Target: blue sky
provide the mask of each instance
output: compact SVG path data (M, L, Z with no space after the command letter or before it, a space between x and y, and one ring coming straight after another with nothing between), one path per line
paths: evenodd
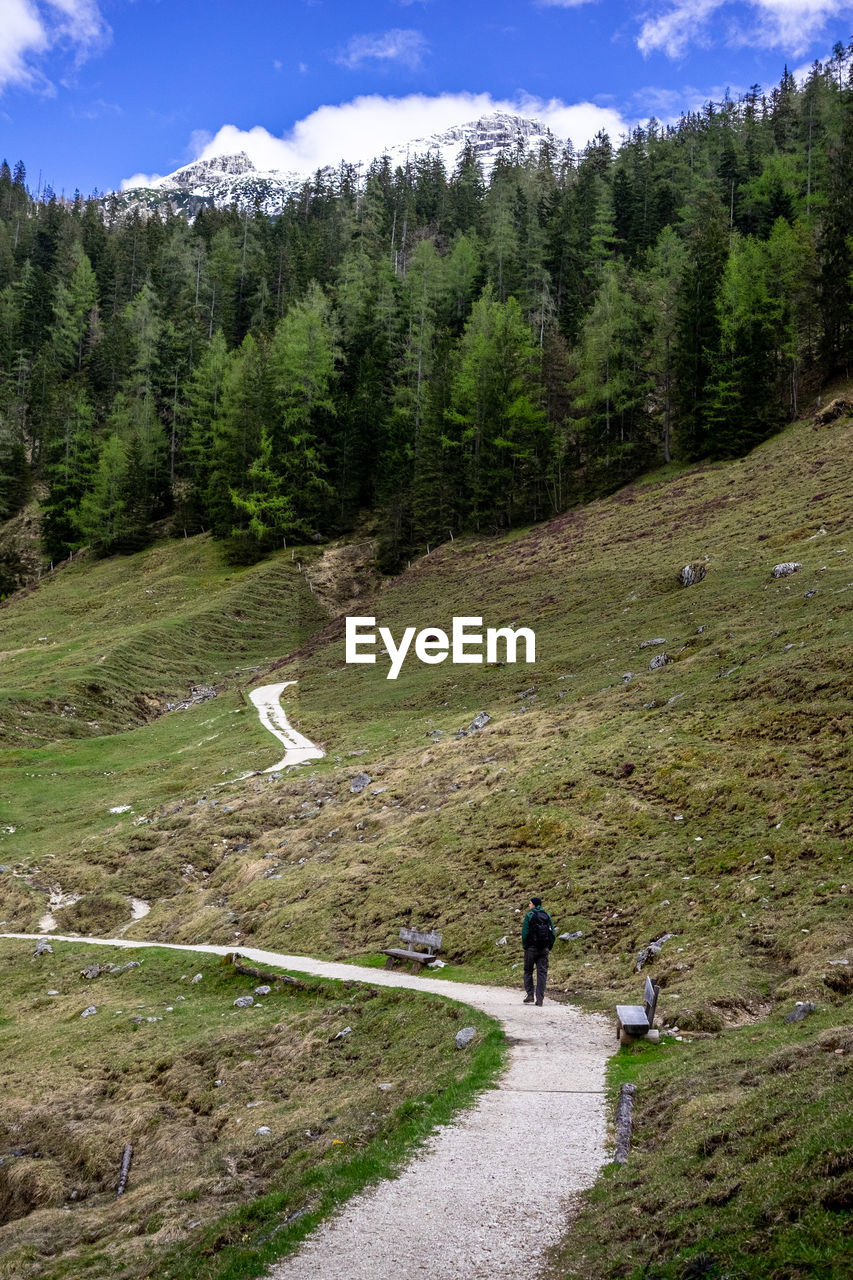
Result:
M116 189L134 174L167 173L199 156L246 149L257 164L308 169L340 158L365 158L395 143L474 118L494 104L524 109L581 146L600 126L614 134L651 115L665 120L729 89L734 96L754 83L771 88L785 66L802 70L853 35L853 4L830 0L650 0L639 5L606 0L268 0L0 0L0 153L12 163L23 158L32 188L41 180L64 192Z

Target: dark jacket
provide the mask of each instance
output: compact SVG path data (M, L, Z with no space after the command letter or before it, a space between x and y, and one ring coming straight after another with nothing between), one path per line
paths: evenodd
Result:
M551 940L548 946L549 951L553 947L555 939L555 932L552 920L549 913L542 907L536 907L529 910L524 918L522 926L522 944L525 949L528 945L528 938L530 927L531 917L535 911L542 911L547 918L551 929Z

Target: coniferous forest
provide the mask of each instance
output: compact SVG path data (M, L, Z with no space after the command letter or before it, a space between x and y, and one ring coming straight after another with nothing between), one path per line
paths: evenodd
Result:
M86 545L101 553L136 550L156 534L212 531L234 562L248 562L272 546L345 534L369 511L381 535L381 567L392 572L414 551L463 530L490 532L541 519L621 484L653 464L740 455L797 415L801 399L848 366L853 338L853 47L840 46L800 84L786 71L776 89L714 103L666 128L653 121L617 144L602 133L581 153L553 148L502 157L487 183L470 149L449 174L435 157L416 158L404 169L379 158L358 181L354 168L319 174L275 217L209 208L194 218L129 209L120 197L60 199L48 190L32 196L23 163L0 169L0 520L38 500L45 553L55 561ZM6 564L0 594L14 584L14 566Z

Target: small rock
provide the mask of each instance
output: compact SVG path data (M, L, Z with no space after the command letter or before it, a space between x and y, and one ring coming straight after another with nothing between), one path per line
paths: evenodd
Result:
M261 984L253 990L255 995L264 996L268 995L271 991L271 987L265 984Z
M663 652L654 656L651 660L649 666L649 670L657 670L672 662L673 660L667 653Z
M352 1033L352 1027L347 1026L335 1035L334 1039L337 1040L345 1038Z
M667 933L649 944L638 952L637 957L637 972L640 972L645 964L650 960L660 954L663 943L675 936L671 933Z
M350 786L350 792L353 794L359 794L370 784L371 780L370 776L363 772L359 772L352 780Z
M702 581L706 575L706 567L704 563L700 562L693 562L684 566L678 573L677 578L680 584L684 587L688 587Z
M464 1027L456 1035L455 1040L457 1048L462 1049L466 1048L472 1041L477 1033L474 1027Z
M772 576L776 579L786 576L789 576L801 569L803 567L801 563L797 562L783 562L773 567L772 572Z
M34 956L38 957L44 954L53 954L52 948L46 940L40 939L37 944Z
M393 1088L393 1083L378 1083L378 1088L383 1091L387 1091Z
M255 1130L255 1136L269 1136L272 1132L270 1127L266 1126L261 1126Z
M576 931L574 932L567 932L558 936L560 941L572 941L580 938L584 935L582 931Z
M491 720L491 716L483 710L476 715L468 727L467 733L477 732L486 726Z
M96 1014L98 1010L96 1006L91 1005L82 1012L80 1016L83 1017L87 1017Z
M804 1019L810 1014L817 1011L817 1005L812 1002L804 1002L798 1001L793 1009L785 1018L785 1023L795 1023Z
M425 966L428 968L436 969L440 969L446 967L446 963L442 960L437 958Z
M254 1003L254 998L250 995L244 995L234 1000L234 1007L242 1008L251 1007Z
M497 940L495 945L502 946L506 946L508 942L508 938L505 934L504 936Z
M199 972L191 978L191 984L196 984L202 981L203 977L203 974Z
M660 645L666 643L666 638L653 638L641 642L639 648L643 649L647 647Z

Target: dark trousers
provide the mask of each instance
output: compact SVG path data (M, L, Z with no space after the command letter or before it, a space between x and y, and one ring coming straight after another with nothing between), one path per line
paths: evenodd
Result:
M536 972L535 998L540 1001L544 998L549 962L549 950L529 946L524 949L524 987L528 996L534 996L534 967Z

